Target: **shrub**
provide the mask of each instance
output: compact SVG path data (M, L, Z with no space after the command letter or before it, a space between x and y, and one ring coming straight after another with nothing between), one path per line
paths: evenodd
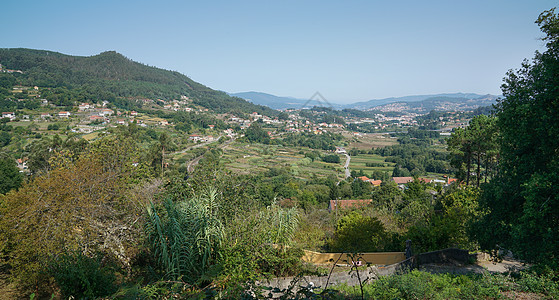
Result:
M340 161L341 161L339 156L335 154L330 154L332 155L327 155L323 157L322 158L323 161L329 163L340 163Z
M383 224L375 217L364 216L356 212L351 212L351 213L341 218L338 222L335 234L330 243L330 247L333 251L356 252L367 252L383 250L387 239L387 234Z
M63 296L66 298L72 297L77 299L88 298L92 299L98 297L109 295L116 291L114 269L102 264L101 255L91 258L86 256L79 252L65 253L50 260L47 270L48 274L54 278Z

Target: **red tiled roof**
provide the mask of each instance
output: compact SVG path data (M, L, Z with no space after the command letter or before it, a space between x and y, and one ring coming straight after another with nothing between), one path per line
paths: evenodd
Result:
M382 182L382 180L370 180L371 184L374 186L380 186Z
M413 177L392 177L393 181L397 184L405 184L413 181Z
M418 178L418 179L420 182L429 183L431 182L431 179L425 178Z
M369 178L365 176L360 176L362 177L356 177L359 179L363 181L369 181L370 179Z

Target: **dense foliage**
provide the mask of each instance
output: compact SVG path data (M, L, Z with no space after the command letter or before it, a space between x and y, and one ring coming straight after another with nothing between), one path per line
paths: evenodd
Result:
M305 133L297 134L290 134L283 138L283 142L288 145L297 146L307 147L312 149L331 150L335 150L336 146L339 146L344 136L334 133L326 132L322 134Z
M412 134L412 139L407 135L402 135L398 140L399 144L380 148L373 149L373 153L386 157L384 161L396 163L393 173L394 177L407 176L419 176L423 175L427 172L450 174L452 171L447 158L448 154L443 151L430 147L433 143L432 137L438 137L438 132L431 133L431 131L419 130L412 130L410 134Z
M495 178L485 190L482 204L491 211L480 224L479 239L486 248L493 248L498 245L510 249L520 257L556 267L559 266L559 194L559 138L559 77L559 17L553 9L542 13L536 22L547 36L543 37L547 47L545 52L536 54L532 62L524 62L521 69L509 72L502 87L504 98L497 105L497 123L501 136L500 141L500 169Z
M11 190L19 188L21 186L23 179L23 174L19 172L19 170L16 165L14 161L8 158L0 158L0 178L2 178L0 185L0 194L5 194Z
M498 136L498 130L496 126L496 118L490 117L484 115L480 115L473 118L470 123L465 129L461 128L456 129L448 141L448 148L451 153L451 165L458 170L457 175L459 179L468 185L473 182L470 178L474 177L476 185L479 187L483 179L486 184L488 179L496 174L499 154L499 145L497 144Z
M110 137L92 144L85 153L73 161L72 153L64 151L57 152L49 159L51 168L50 172L36 177L16 191L12 191L0 198L1 207L0 232L3 238L0 244L0 248L11 266L11 273L21 289L37 286L44 289L48 278L42 270L50 257L78 251L90 254L100 251L113 258L124 268L130 268L131 255L130 246L138 242L137 228L134 224L139 211L135 203L125 198L127 187L136 179L150 175L141 164L135 167L131 164L137 159L138 153L134 142L129 138Z
M559 297L559 287L552 277L544 276L538 276L532 273L524 272L514 276L497 274L469 275L435 274L427 272L414 271L400 276L385 276L364 285L363 290L365 299L486 299L520 298L553 299ZM342 292L339 299L361 299L362 295L356 287L343 286L336 289Z

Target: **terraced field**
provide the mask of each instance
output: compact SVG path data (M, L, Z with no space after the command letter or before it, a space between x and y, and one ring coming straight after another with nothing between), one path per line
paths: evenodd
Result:
M348 138L349 144L346 149L356 148L360 150L371 150L372 148L376 148L388 146L393 145L398 143L396 138L392 138L386 134L374 133L370 133L357 135L351 134L351 135L347 133L343 135Z
M310 151L310 149L304 148L291 148L273 145L235 143L224 148L223 160L227 168L237 173L242 174L265 172L273 168L286 168L295 176L303 179L307 179L313 176L325 177L332 174L337 175L341 180L343 177L343 168L342 163L336 164L326 163L318 160L312 161L308 158L305 158L301 151Z
M362 170L366 173L370 173L373 171L383 171L391 173L395 165L394 163L384 161L384 158L379 155L373 154L359 154L359 155L351 157L350 165L350 169L358 171L358 170ZM366 163L373 163L376 165L372 167L367 166Z

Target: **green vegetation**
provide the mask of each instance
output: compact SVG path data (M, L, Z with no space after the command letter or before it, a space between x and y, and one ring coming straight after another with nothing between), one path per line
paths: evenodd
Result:
M400 276L385 276L363 286L364 299L501 299L505 297L534 298L553 299L559 297L559 286L552 278L544 276L540 277L530 273L522 273L514 277L503 275L466 275L432 274L426 272L414 271ZM335 288L343 294L338 298L349 299L361 299L361 293L355 288L342 286Z
M37 86L41 88L46 88L45 97L54 104L61 106L72 106L75 101L80 102L87 101L91 99L95 101L108 101L122 106L131 105L124 99L179 99L182 95L191 98L194 104L219 112L241 111L247 113L257 112L267 115L277 115L275 111L263 106L254 105L240 98L228 96L225 92L216 91L204 86L177 72L164 70L134 62L118 53L111 51L88 57L71 56L49 51L25 49L0 49L1 63L6 67L23 71L23 74L14 73L15 83L24 86ZM14 85L13 79L0 79L3 89Z
M288 135L282 139L284 144L299 147L307 147L313 149L329 150L332 151L340 144L343 138L342 135L334 133L327 132L322 134L305 133L297 134L292 134Z
M466 182L466 186L470 184L473 171L475 170L474 174L476 182L478 188L483 179L486 184L488 179L496 174L497 161L499 153L497 141L498 139L498 130L495 124L497 119L481 115L473 118L470 123L465 129L459 128L456 130L448 141L448 148L452 155L451 162L452 166L458 170L457 175L460 180Z
M14 161L8 158L0 158L0 177L2 180L0 183L0 194L5 194L11 190L19 188L21 186L23 179L23 175L19 171Z
M339 164L341 160L339 155L334 154L330 154L330 155L323 156L322 159L324 162L337 164L338 162Z
M537 53L531 63L525 62L520 70L509 72L502 87L504 98L497 104L497 126L500 133L499 171L485 189L481 202L490 212L479 224L478 235L483 246L488 249L494 248L497 244L512 250L519 257L557 268L559 264L559 195L557 188L559 184L559 138L559 115L558 106L559 92L556 88L559 84L558 70L559 66L559 18L553 9L542 13L536 22L545 34L546 52Z
M419 130L410 130L409 135L399 134L398 143L400 144L381 148L373 149L373 153L385 157L385 162L394 163L393 176L397 177L410 176L422 176L428 173L449 174L453 172L448 162L446 151L437 148L432 145L439 142L438 137L438 133L433 134L429 131ZM433 136L438 138L434 141Z
M79 252L69 254L65 253L51 259L48 263L47 271L54 279L59 287L63 297L88 298L92 299L99 297L111 295L117 290L115 274L114 270L106 263L102 264L103 255L100 254L95 257L88 257Z
M385 249L384 245L389 239L383 224L375 217L364 216L356 212L353 212L339 219L336 229L334 237L331 242L330 249L337 252L345 252L350 253L382 251Z
M408 239L416 253L455 247L473 251L513 250L514 255L534 264L533 271L498 275L435 275L418 271L375 279L354 288L339 286L324 291L304 289L298 297L338 299L368 298L379 299L492 299L521 296L558 298L559 158L557 95L559 60L559 18L553 10L542 13L537 22L546 35L547 49L520 70L508 73L503 89L504 97L495 108L495 116L471 111L469 125L455 129L449 139L442 139L436 129L443 122L461 123L466 114L432 112L421 120L421 127L408 127L390 135L364 135L346 131L340 126L352 118L369 118L376 112L314 108L293 114L273 112L284 122L246 114L265 111L195 83L183 75L137 64L111 52L92 57L73 57L51 52L17 49L0 49L2 63L25 73L0 74L0 108L14 109L17 114L0 120L0 289L9 289L16 297L149 299L168 298L253 298L261 295L254 282L275 277L326 274L323 268L303 263L304 250L331 252L402 251ZM131 108L140 112L130 124L109 126L85 136L77 128L93 128L73 104L92 97L110 107L119 107L121 116L131 117ZM38 112L52 112L37 100L40 94L61 109L73 109L71 118L38 119ZM181 98L193 106L188 112L161 108L164 100ZM351 176L345 178L342 156L332 151L343 145L351 156ZM455 173L459 179L455 184L432 183L418 176L441 177ZM411 182L395 184L391 176L415 176ZM355 200L344 205L328 208L331 200ZM361 175L383 180L381 186L362 179ZM340 125L321 129L317 122ZM142 98L160 97L144 106ZM283 298L296 297L288 288ZM107 120L90 121L99 126ZM362 270L355 266L348 266L353 272Z
M191 284L204 275L210 266L214 264L224 238L224 228L217 215L216 190L209 190L208 192L188 201L182 201L175 204L170 198L164 202L164 215L151 203L147 210L148 218L145 226L148 242L155 257L162 267L163 277L174 281L183 279Z

